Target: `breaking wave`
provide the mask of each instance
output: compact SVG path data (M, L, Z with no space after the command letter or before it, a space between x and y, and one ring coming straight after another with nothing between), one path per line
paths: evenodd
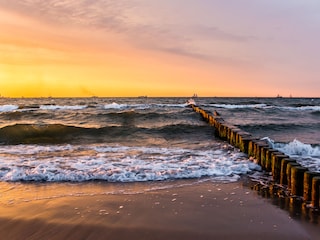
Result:
M167 147L134 147L114 145L68 145L41 146L37 145L20 145L14 148L5 147L0 149L0 181L36 181L57 182L66 181L77 182L97 180L101 180L111 182L134 182L155 181L207 177L222 179L226 181L236 181L240 175L260 168L259 166L248 160L246 156L236 150L222 149L203 150Z
M320 146L318 145L313 145L304 143L299 141L300 140L294 139L293 141L286 143L277 142L267 137L266 138L262 138L268 141L269 145L273 148L278 150L284 153L294 159L295 159L302 165L309 168L311 170L315 171L320 172Z

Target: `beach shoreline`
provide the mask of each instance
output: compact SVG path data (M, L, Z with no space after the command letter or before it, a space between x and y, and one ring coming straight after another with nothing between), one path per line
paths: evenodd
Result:
M210 181L186 180L180 180L171 182L112 184L101 182L79 183L56 183L52 184L40 183L1 183L0 222L0 236L5 239L167 239L243 239L316 239L319 233L319 224L306 224L293 218L288 212L270 203L268 199L263 198L241 181L230 183L219 183Z

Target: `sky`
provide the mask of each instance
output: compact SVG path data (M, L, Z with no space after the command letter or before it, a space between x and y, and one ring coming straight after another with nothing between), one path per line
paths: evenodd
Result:
M88 97L92 96L111 97L134 97L144 95L152 97L169 96L191 96L195 93L202 97L273 97L279 95L286 97L320 97L320 0L314 0L161 0L0 0L0 95L8 97Z

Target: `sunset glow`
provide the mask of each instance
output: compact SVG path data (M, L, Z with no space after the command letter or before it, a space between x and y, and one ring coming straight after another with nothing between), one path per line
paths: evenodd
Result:
M89 3L74 0L60 1L50 0L44 2L20 0L11 2L0 0L0 95L8 97L53 97L126 96L133 97L142 95L155 96L189 96L196 92L199 96L274 96L278 94L289 96L319 97L320 82L319 75L320 51L318 45L320 41L320 34L318 30L320 26L320 2L311 0L303 1L261 1L257 2L247 1L193 1L189 0L157 1L108 1L96 0Z

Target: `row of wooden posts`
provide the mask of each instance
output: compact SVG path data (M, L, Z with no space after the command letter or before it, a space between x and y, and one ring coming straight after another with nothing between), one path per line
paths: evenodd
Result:
M281 152L270 147L268 143L264 140L255 138L249 133L244 131L233 125L227 123L219 116L212 115L212 113L208 112L197 106L191 105L194 111L201 114L202 118L215 128L215 134L220 138L227 141L232 145L238 148L256 161L262 168L264 170L272 173L273 181L282 185L287 186L288 189L293 196L299 196L303 197L304 202L309 203L315 208L319 208L320 204L320 173L311 171L307 168L302 166L293 159Z

